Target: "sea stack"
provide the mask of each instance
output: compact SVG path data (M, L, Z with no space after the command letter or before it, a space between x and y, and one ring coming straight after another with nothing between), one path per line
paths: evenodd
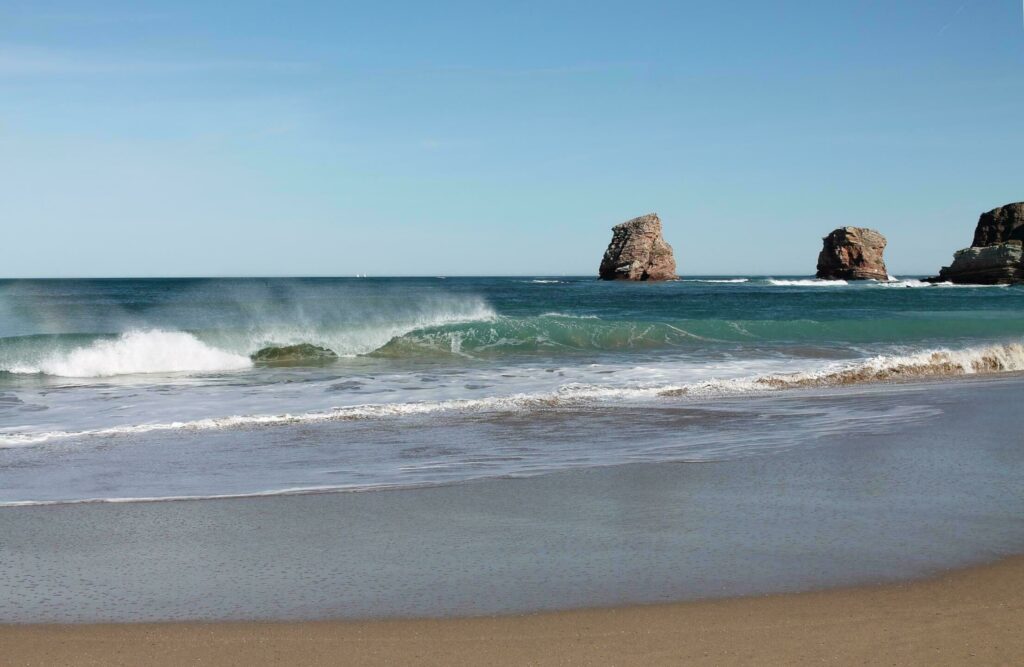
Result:
M888 280L888 274L884 261L883 254L887 241L882 234L872 229L847 226L835 230L823 239L823 248L818 257L816 278L831 280L859 280L872 279L882 281Z
M928 279L933 282L950 282L964 284L1010 284L1024 282L1024 214L1024 202L1018 202L993 209L981 215L976 227L972 246L955 252L952 264L942 268L938 277Z
M617 225L612 228L613 236L600 264L599 275L602 280L623 280L646 281L673 280L677 278L675 261L672 248L663 238L661 221L656 213L651 213Z

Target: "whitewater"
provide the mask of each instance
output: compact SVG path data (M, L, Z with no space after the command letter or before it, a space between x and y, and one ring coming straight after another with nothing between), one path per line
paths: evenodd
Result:
M821 437L838 429L880 429L937 414L921 388L936 382L997 380L1024 370L1024 289L932 285L912 276L860 283L828 282L800 276L701 276L660 284L603 283L589 278L535 276L507 278L0 281L0 504L161 499L394 488L410 485L458 483L483 477L541 474L562 468L613 465L639 460L699 461L783 451L802 434ZM257 350L300 345L331 354L270 364L253 359ZM606 427L625 418L637 420L648 445L638 449ZM896 403L864 399L880 392L909 392L916 399Z

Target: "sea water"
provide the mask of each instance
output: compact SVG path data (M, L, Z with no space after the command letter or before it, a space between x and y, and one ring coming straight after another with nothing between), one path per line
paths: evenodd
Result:
M1024 288L932 285L913 278L879 282L818 281L801 277L696 277L665 283L607 283L588 277L525 277L497 278L30 280L0 281L0 505L231 496L441 485L638 462L710 461L767 455L855 429L868 434L935 417L939 409L925 401L815 401L864 384L998 374L1024 370ZM329 349L338 357L276 365L252 361L255 351L301 343Z

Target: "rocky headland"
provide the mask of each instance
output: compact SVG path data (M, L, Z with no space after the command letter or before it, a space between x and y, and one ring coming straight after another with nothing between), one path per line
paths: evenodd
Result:
M883 281L889 280L883 256L887 241L883 235L873 229L847 226L835 230L823 239L823 247L818 257L816 278L834 280L860 280L871 279Z
M650 213L612 227L613 236L600 264L599 273L601 279L608 280L657 281L677 279L676 266L672 248L663 238L661 221L656 213Z
M996 208L981 215L976 227L972 246L955 252L953 262L948 266L942 268L938 276L927 279L933 282L949 282L963 284L1010 284L1024 282L1024 212L1024 202L1017 202Z

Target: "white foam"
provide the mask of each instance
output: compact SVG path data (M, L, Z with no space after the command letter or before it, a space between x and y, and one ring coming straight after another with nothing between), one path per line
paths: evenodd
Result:
M661 382L647 384L638 383L622 386L570 383L548 392L525 393L469 399L354 405L296 414L256 415L236 415L187 421L128 425L80 431L54 431L33 433L8 431L0 434L0 447L30 446L53 440L80 437L129 435L160 431L189 430L199 431L230 428L261 427L333 421L396 418L445 412L513 412L532 409L566 407L598 401L623 401L664 397L700 398L727 395L757 394L788 389L835 386L894 380L1024 371L1024 345L1017 343L954 350L938 348L905 355L881 355L854 362L829 364L817 370L791 373L780 373L677 384Z
M770 278L766 280L770 285L777 286L790 286L813 287L836 287L848 285L847 281L843 280L800 279L776 279Z
M922 281L918 279L902 279L891 276L889 276L889 280L870 283L880 287L889 288L914 288L933 287L934 285L928 282Z
M33 364L17 364L7 370L12 373L31 374L43 374L66 377L104 377L131 374L186 372L211 372L243 369L252 365L248 357L209 346L187 332L154 330L144 331L128 331L113 339L103 339L65 353L55 353Z
M682 279L681 282L694 282L703 283L726 284L736 284L749 282L749 278L732 278L730 279Z
M570 319L588 319L592 320L601 319L596 315L578 315L553 311L540 314L540 317Z

